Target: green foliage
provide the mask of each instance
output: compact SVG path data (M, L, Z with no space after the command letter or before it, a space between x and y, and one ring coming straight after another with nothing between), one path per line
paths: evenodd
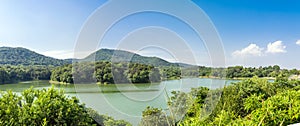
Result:
M85 110L85 106L82 104L80 104L78 99L74 97L70 98L65 96L62 91L57 91L53 88L40 90L33 90L33 88L23 91L21 96L15 94L10 91L6 93L2 92L0 100L0 125L92 125L92 119Z
M200 77L209 77L209 76L221 78L250 78L255 76L260 77L275 77L273 78L280 76L284 77L288 77L292 75L299 75L300 73L300 71L295 69L290 70L284 69L279 69L281 68L277 65L275 65L273 66L261 67L257 68L253 67L249 67L237 66L225 68L213 68L201 66L199 66L198 71ZM191 72L193 70L191 70L187 72Z
M192 102L190 99L190 97L186 93L178 91L174 91L173 90L172 95L169 100L168 103L170 114L170 118L172 118L173 119L169 122L173 122L171 123L174 124L178 121L179 121L183 118L189 107Z
M142 126L164 126L169 125L171 124L168 117L167 118L167 114L162 111L161 109L150 107L148 106L142 113L143 118L142 119L139 125Z
M100 115L95 111L89 108L86 108L84 104L79 103L79 100L75 97L71 97L65 96L63 90L55 90L54 87L49 89L35 90L31 88L24 91L19 95L16 94L11 91L1 92L0 97L0 125L28 125L37 126L44 125L42 126L51 125L69 125L73 126L80 125L91 125L114 126L131 126L131 124L123 120L115 120L111 117L103 115Z
M205 87L200 87L198 88L192 88L191 92L187 93L176 91L171 92L172 96L169 98L168 105L168 113L170 114L167 114L160 109L151 107L147 107L143 112L143 116L142 120L140 124L143 125L178 125L189 124L189 126L192 122L196 125L195 126L199 125L199 117L201 114L200 109L201 111L202 105L205 101L205 99L208 94L209 89Z
M0 66L0 84L12 83L20 81L24 81L39 80L48 80L50 79L51 71L52 67L42 66L15 66L7 65L4 65Z
M128 70L126 70L125 75L127 75L127 78L130 82L135 83L144 83L155 82L159 82L161 80L159 71L158 69L153 67L153 66L144 65L142 64L133 63L128 65Z
M299 115L300 107L300 81L294 80L289 80L285 77L279 77L274 82L270 82L265 79L261 79L257 77L254 77L228 86L223 89L221 97L217 97L221 91L220 89L210 90L206 88L202 87L192 89L191 92L185 93L177 91L173 91L168 103L169 107L169 113L166 118L168 119L169 125L189 126L210 125L226 126L229 125L238 126L261 125L287 125L300 122L300 113ZM145 111L151 114L160 110L148 107ZM205 116L207 112L212 111L209 116ZM211 100L219 101L217 103L209 102ZM182 117L180 118L175 117L183 113ZM159 121L164 121L157 118L155 119ZM154 122L149 121L147 122L154 124Z
M252 67L245 68L241 66L229 67L226 70L226 78L250 78L255 76L260 77L277 77L280 75L285 77L289 77L291 75L296 74L294 75L299 75L299 71L295 69L292 70L280 69L281 68L277 65L273 65L275 66L261 67L258 68Z
M199 66L199 76L205 77L206 76L207 77L211 75L212 73L211 74L212 68L203 66Z
M104 62L89 63L87 62L83 63L79 63L67 65L60 67L58 67L52 71L51 80L52 81L60 82L65 83L74 83L74 77L76 82L77 83L92 83L93 81L97 81L97 82L102 84L125 83L144 83L157 82L161 81L160 71L156 68L152 66L134 63L114 63L108 62L102 61ZM75 77L72 76L74 75Z
M103 115L98 114L95 110L88 108L87 111L92 118L94 119L94 123L96 123L102 126L131 126L131 124L130 123L125 121L126 120L116 120L109 116Z
M176 79L180 79L181 77L181 71L179 67L163 67L160 69L161 75L162 75L164 80Z
M288 91L283 92L273 96L266 100L262 102L261 106L253 111L252 112L249 116L252 122L254 123L258 123L262 125L287 125L300 122L300 91L292 91L288 90ZM259 98L260 97L256 98L259 99Z

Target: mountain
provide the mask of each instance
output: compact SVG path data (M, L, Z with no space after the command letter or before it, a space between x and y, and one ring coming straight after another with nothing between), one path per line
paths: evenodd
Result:
M67 59L63 60L57 59L40 54L25 48L19 47L14 48L10 47L0 47L0 65L8 64L11 65L47 65L60 66L66 64L71 64L73 60L74 61L76 62L81 61L105 61L126 62L130 62L143 64L157 66L175 66L188 67L192 66L192 65L180 63L171 63L163 59L156 57L148 57L122 50L106 49L101 49L91 54L85 58L83 59Z
M69 61L61 60L50 57L45 56L37 53L33 51L23 48L19 47L15 48L9 47L0 47L0 64L5 65L3 64L18 65L47 65L60 66L64 64L70 63Z
M151 57L141 56L141 55L126 51L122 50L105 49L101 49L91 54L84 59L84 61L106 61L125 62L130 62L144 64L156 66L177 66L179 65L175 63L171 63L167 61L157 57Z
M197 65L193 65L184 63L174 63L181 67L186 68L193 67L197 67Z

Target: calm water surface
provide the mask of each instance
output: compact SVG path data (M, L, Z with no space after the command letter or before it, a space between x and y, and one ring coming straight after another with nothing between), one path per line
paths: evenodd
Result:
M142 112L147 106L151 106L159 108L166 109L167 107L167 99L170 95L170 92L175 90L187 92L192 88L203 86L212 89L220 88L233 82L236 82L236 80L205 79L201 78L185 78L187 79L176 80L164 81L160 83L150 84L129 84L107 85L86 84L68 85L53 85L59 89L64 89L67 95L74 96L78 97L80 100L88 106L96 110L101 114L106 114L113 117L117 119L124 119L130 122L134 125L137 125L141 118ZM7 90L11 90L18 93L28 88L33 87L36 89L49 88L52 86L48 81L30 81L16 84L12 84L0 85L0 90L4 91Z

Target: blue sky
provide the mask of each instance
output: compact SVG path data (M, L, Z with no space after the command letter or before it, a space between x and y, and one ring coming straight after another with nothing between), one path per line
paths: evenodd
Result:
M202 9L211 20L215 26L222 40L225 52L226 60L226 65L264 66L278 64L283 67L288 68L300 68L299 62L300 46L297 42L300 38L300 1L294 0L203 0L194 0L195 4ZM19 46L27 48L46 55L58 58L71 58L75 46L77 37L81 29L88 18L93 12L107 1L101 0L29 0L25 1L15 0L2 0L0 3L0 46ZM149 26L157 26L166 28L178 34L186 41L197 57L197 63L200 65L210 65L209 56L201 39L199 39L193 30L176 18L163 14L146 12L127 17L123 19L110 30L99 47L116 48L120 39L137 28ZM139 51L140 54L152 56L158 56L173 61L172 58L162 51L152 51L150 49ZM173 2L170 6L177 3ZM186 12L187 16L190 13Z

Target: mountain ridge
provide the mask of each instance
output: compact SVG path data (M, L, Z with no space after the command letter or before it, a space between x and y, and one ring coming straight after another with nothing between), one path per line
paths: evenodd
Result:
M43 55L31 50L21 47L0 47L0 64L3 65L48 65L59 66L63 65L67 63L65 60L55 59L57 58L50 57Z
M122 62L126 62L137 63L156 66L181 66L183 67L194 66L192 65L181 63L172 63L165 60L161 58L155 57L142 56L142 55L127 51L123 50L110 49L104 48L100 49L93 53L82 59L71 58L69 59L59 59L43 55L34 51L21 47L0 47L0 65L6 65L4 64L11 65L44 65L61 66L65 64L71 64L72 62L85 61L103 61Z
M128 62L144 64L148 65L159 66L171 66L178 65L175 63L171 63L161 58L155 57L142 56L142 55L127 51L123 50L121 50L102 48L104 49L100 49L93 53L89 55L85 58L82 60L89 61L103 61L122 62Z

